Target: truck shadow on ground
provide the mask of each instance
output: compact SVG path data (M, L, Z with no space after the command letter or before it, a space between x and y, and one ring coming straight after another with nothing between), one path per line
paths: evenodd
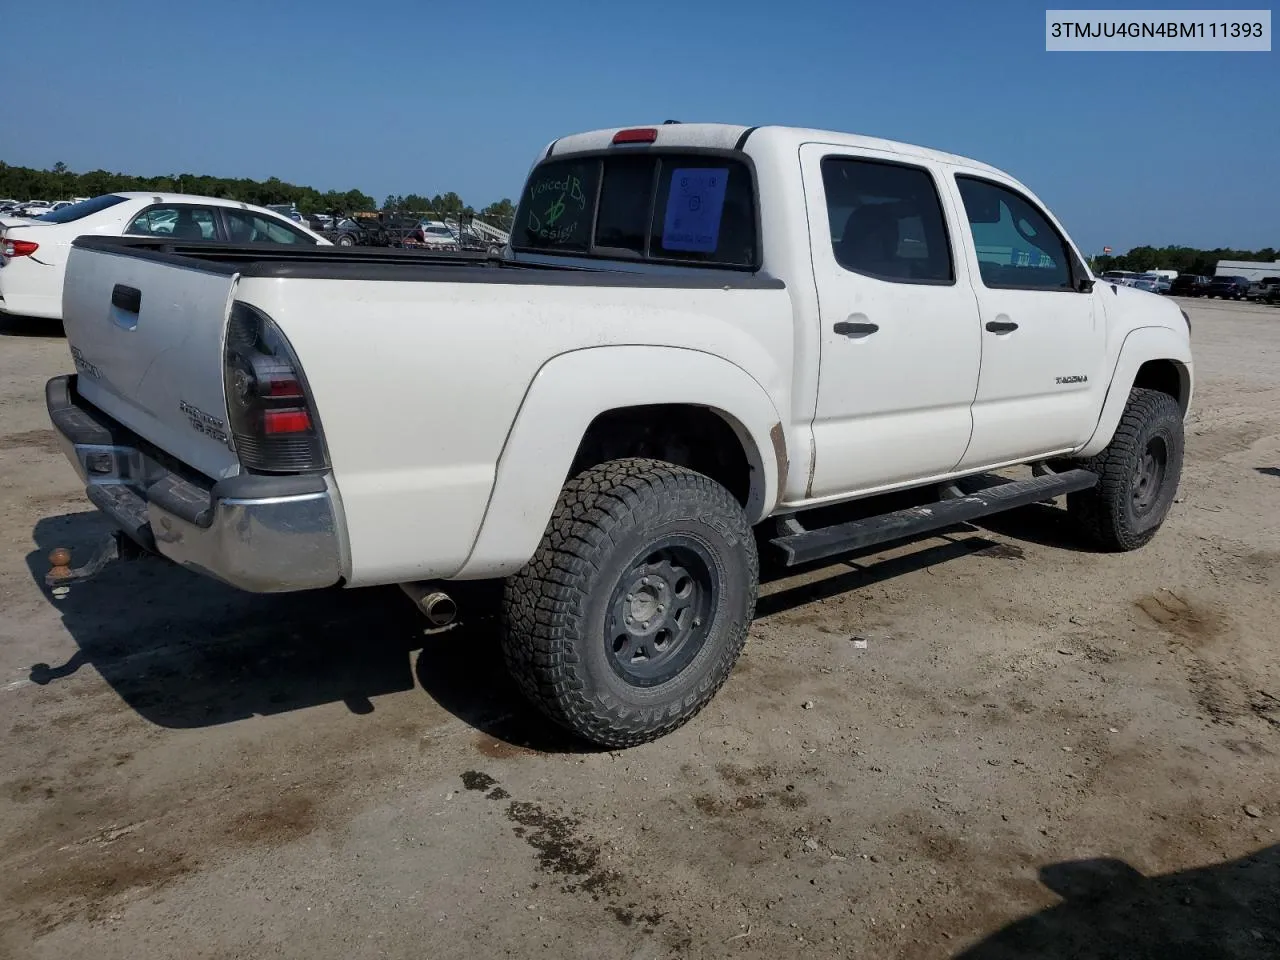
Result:
M132 709L148 721L167 728L206 727L342 701L356 715L375 712L374 697L421 688L437 705L482 732L514 745L555 752L580 750L581 746L529 706L506 671L499 644L498 604L501 586L495 583L455 584L462 621L452 629L434 633L398 588L338 589L279 595L251 595L154 558L110 564L93 579L72 586L66 598L51 601L79 649L63 663L33 663L28 678L38 685L53 684L90 665ZM769 569L756 617L771 616L816 600L978 552L1011 548L981 536L961 535L973 527L958 527L907 555L866 565L848 558L835 566L836 574L807 582L803 576L814 568ZM29 571L42 590L49 552L58 545L72 549L74 563L84 562L111 528L101 515L90 511L41 519L32 533L36 547L27 556Z
M8 314L0 314L0 336L58 338L65 338L65 333L62 321Z
M1012 923L959 954L953 960L1111 960L1208 960L1216 958L1271 960L1280 955L1280 846L1270 846L1238 860L1148 878L1121 860L1097 859L1059 863L1040 869L1041 882L1062 898L1063 902Z
M63 663L31 665L29 680L47 686L91 666L129 706L146 720L166 728L205 727L341 701L355 714L373 713L378 696L412 691L418 683L432 700L470 725L497 738L544 750L579 749L567 736L528 707L502 665L496 618L481 616L446 632L427 634L425 620L397 587L271 595L248 594L154 558L110 564L93 579L74 585L64 600L51 600L79 649ZM74 562L82 562L111 528L97 513L87 512L43 519L37 523L27 563L34 580L43 586L49 551L58 545L72 549Z

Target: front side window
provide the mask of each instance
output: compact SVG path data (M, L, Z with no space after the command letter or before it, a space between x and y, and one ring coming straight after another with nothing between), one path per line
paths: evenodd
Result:
M154 236L168 239L189 241L212 240L216 239L216 225L213 211L209 208L178 205L155 205L144 210L133 220L126 232L131 235Z
M749 167L737 158L712 154L648 152L562 159L544 162L531 175L518 208L512 242L516 249L610 257L624 256L652 261L752 268L758 264L754 185Z
M223 213L226 224L230 242L235 243L269 242L291 244L301 244L314 243L313 239L285 222L264 216L248 210L224 208Z
M909 283L953 284L954 271L940 199L932 175L922 168L859 158L827 157L821 163L833 252L838 263L846 269L882 280Z
M988 288L1073 290L1069 252L1064 240L1040 210L1020 194L1001 185L974 177L956 176L974 241L982 281Z

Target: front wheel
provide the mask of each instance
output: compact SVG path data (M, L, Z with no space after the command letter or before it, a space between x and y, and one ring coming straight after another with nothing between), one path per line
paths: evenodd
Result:
M352 236L344 234L338 237L337 244L340 246L347 247L351 247L355 245L355 241Z
M507 582L504 593L504 653L511 673L530 700L551 719L584 739L606 747L628 746L661 737L690 719L714 696L737 662L753 614L758 586L758 560L753 533L740 504L720 484L694 471L656 460L625 458L588 469L565 485L544 537L531 561Z
M1100 479L1096 488L1068 495L1068 511L1084 532L1100 548L1116 551L1134 550L1148 543L1159 529L1173 504L1180 478L1184 451L1182 408L1171 395L1150 389L1132 389L1127 405L1110 444L1101 453L1078 464L1097 473Z

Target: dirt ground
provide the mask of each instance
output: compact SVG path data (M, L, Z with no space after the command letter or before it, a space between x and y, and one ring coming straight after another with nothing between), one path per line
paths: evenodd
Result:
M86 550L104 531L55 445L43 407L42 383L70 365L61 331L8 320L0 333L0 957L74 959L322 957L690 957L1047 958L1280 957L1280 327L1280 309L1191 300L1198 379L1181 499L1156 542L1135 555L1100 555L1080 549L1051 507L767 585L745 654L727 686L698 718L662 741L615 754L584 751L530 714L501 670L491 617L433 637L397 589L268 598L249 596L154 562L118 564L57 603L39 585L52 546Z

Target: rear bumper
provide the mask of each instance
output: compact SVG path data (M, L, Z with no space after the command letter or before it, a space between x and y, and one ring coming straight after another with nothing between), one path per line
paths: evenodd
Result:
M46 386L47 407L65 453L85 482L87 498L133 540L183 566L248 591L262 593L305 590L336 585L345 573L341 504L331 475L281 476L242 475L214 482L179 464L76 395L74 375L53 378Z

